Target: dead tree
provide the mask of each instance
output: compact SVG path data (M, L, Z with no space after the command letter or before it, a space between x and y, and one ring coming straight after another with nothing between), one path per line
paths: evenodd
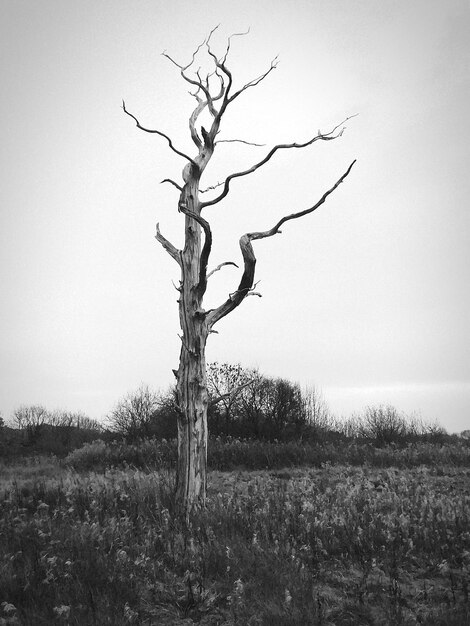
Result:
M165 52L163 53L178 69L183 79L191 85L196 105L189 119L191 138L196 147L196 156L191 156L176 148L170 137L160 130L147 128L123 105L124 112L132 118L140 130L158 135L167 140L170 149L185 161L181 183L170 179L162 181L172 185L179 191L178 211L185 216L184 249L178 249L164 237L157 223L156 239L180 267L181 277L179 288L179 315L182 332L179 367L174 372L177 380L178 424L178 455L176 493L177 508L184 515L204 503L206 490L207 422L208 395L206 373L205 351L207 339L217 322L230 313L249 295L259 295L255 290L255 268L256 260L252 242L279 234L281 226L288 221L308 215L320 207L350 173L355 160L333 185L314 205L304 210L284 216L271 229L243 234L239 241L243 263L243 270L239 284L217 308L205 310L203 304L208 278L225 265L239 266L228 260L209 272L208 266L212 245L212 233L210 223L202 214L203 210L221 202L229 192L233 181L253 173L267 163L278 151L307 147L318 141L328 141L339 137L343 131L343 122L327 133L321 132L301 143L278 144L271 148L263 158L247 169L230 174L224 180L208 189L213 190L220 188L220 192L211 199L203 200L200 195L206 190L200 189L200 179L221 140L217 140L222 120L229 106L247 90L258 85L276 68L277 58L264 73L238 88L234 87L232 74L227 64L233 35L228 39L224 54L218 57L213 50L210 41L214 29L206 40L199 45L186 65L179 64ZM213 67L211 72L202 74L200 69L194 71L196 55L205 53ZM204 112L209 118L208 131L200 123L200 115Z

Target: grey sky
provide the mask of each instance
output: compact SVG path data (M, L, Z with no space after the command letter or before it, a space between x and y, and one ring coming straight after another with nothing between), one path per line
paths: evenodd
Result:
M225 2L4 0L0 5L1 126L2 130L0 263L2 298L0 337L0 408L7 418L14 407L27 402L80 410L100 419L120 396L144 382L164 388L171 383L179 352L176 294L170 280L179 278L176 266L153 238L155 221L176 244L182 243L181 217L176 211L177 190L158 183L165 177L180 178L183 161L169 151L165 141L139 132L119 107L122 98L143 124L167 131L182 150L192 150L186 122L193 103L177 71L160 53L165 49L183 63L215 23L222 23L213 44L222 51L226 35L251 27L250 35L234 40L231 59L234 76L242 84L264 71L277 53L280 65L261 86L246 93L227 115L223 135L274 145L279 142L302 141L358 112L339 140L276 155L264 169L234 184L227 200L205 212L214 229L213 266L225 260L239 261L238 237L246 231L270 228L283 214L309 207L358 158L350 177L316 214L284 226L282 235L256 243L258 277L263 298L250 298L220 324L208 347L208 359L258 366L262 372L320 386L333 410L346 415L368 404L386 403L440 422L454 432L470 427L469 289L469 158L470 4L462 0ZM209 185L257 161L267 149L223 144L204 178ZM213 276L207 306L215 305L237 286L239 275L234 267Z

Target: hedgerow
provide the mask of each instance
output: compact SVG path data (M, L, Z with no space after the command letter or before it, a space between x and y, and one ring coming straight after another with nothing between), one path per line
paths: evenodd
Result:
M392 445L381 447L355 441L322 444L302 441L274 442L228 438L209 439L208 454L208 464L210 469L226 471L238 468L257 470L301 466L320 467L324 463L359 465L367 464L373 467L388 467L409 468L427 464L435 466L450 465L470 467L470 444L463 440L441 445L426 443L409 444L403 447ZM156 469L171 468L175 466L177 450L176 440L149 439L134 443L127 443L123 441L106 443L100 440L87 444L71 452L63 461L64 465L79 470L102 470L112 468L121 468L129 466L141 469Z

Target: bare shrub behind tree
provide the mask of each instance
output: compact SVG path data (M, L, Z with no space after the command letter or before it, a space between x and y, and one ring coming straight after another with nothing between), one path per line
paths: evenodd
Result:
M158 407L154 412L151 418L150 430L151 436L160 439L173 439L177 437L177 425L178 411L176 393L176 389L174 386L169 388L166 393L161 393L158 397Z
M244 368L239 364L235 365L214 362L208 365L209 412L208 417L211 435L229 435L246 438L271 439L289 439L303 435L307 424L307 418L302 393L299 385L284 379L264 376L258 370L251 368Z
M243 393L248 385L255 384L259 374L256 370L244 368L239 364L231 364L214 362L207 365L207 381L209 397L209 404L208 417L210 432L215 435L226 434L236 434L237 428L237 421L239 422L242 411Z
M436 422L430 424L424 425L422 432L423 438L431 443L440 444L444 444L449 442L452 437L448 433L445 428Z
M267 438L288 439L300 435L306 423L306 415L304 409L304 404L300 387L297 383L293 383L285 379L279 378L273 380L267 379L266 390L266 405L265 414L266 432Z
M407 433L407 426L405 417L393 406L384 406L380 405L366 407L362 420L361 427L363 437L370 439L378 446L386 445L392 443L397 443L404 438Z
M108 416L108 422L112 431L130 440L134 440L140 437L150 436L151 432L152 417L157 410L161 405L161 397L146 385L142 385L135 391L129 393L120 400L112 410Z
M308 436L313 439L320 440L333 437L336 438L341 437L341 426L336 418L332 414L328 405L320 389L314 386L305 388L303 395L304 410L306 422L308 426Z

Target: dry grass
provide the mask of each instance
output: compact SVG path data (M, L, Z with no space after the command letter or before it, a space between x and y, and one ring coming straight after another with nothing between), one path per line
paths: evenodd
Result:
M29 467L10 471L0 488L0 624L49 625L199 624L206 625L354 625L443 624L456 626L469 623L470 529L470 470L453 466L436 470L424 467L399 470L348 466L211 473L207 509L194 517L188 530L172 515L172 473L115 470L99 473L52 472L51 462L32 473Z

